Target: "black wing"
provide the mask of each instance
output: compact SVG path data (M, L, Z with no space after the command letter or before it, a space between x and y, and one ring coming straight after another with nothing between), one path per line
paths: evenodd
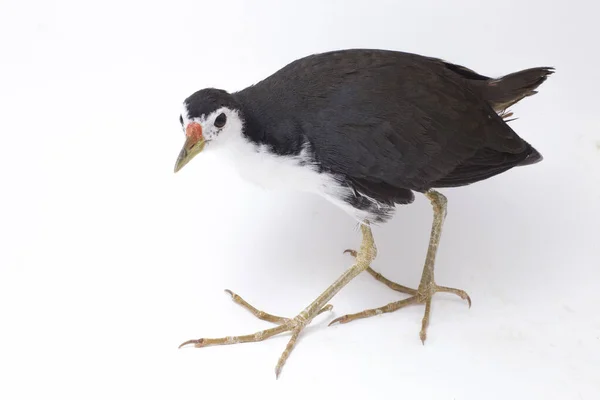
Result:
M532 148L515 133L465 79L439 61L411 55L391 57L384 53L361 54L360 60L350 64L344 72L347 77L328 96L328 102L315 112L316 117L305 131L321 162L333 171L347 176L351 180L373 189L373 184L422 191L433 187L462 185L475 182L505 171L522 162L532 152ZM331 73L340 73L339 67Z
M343 176L360 191L381 201L407 202L413 199L406 198L408 190L423 191L435 187L465 185L501 173L524 161L534 150L514 132L479 94L476 86L470 84L463 71L458 72L442 61L406 53L380 51L357 50L327 53L303 59L291 64L256 86L256 90L265 90L271 100L271 110L276 112L279 120L270 122L272 127L292 119L311 146L323 168Z

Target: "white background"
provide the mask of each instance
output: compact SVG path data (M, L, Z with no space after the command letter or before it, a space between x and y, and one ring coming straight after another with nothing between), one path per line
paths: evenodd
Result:
M138 399L274 398L547 399L600 399L600 256L598 238L600 222L600 152L598 10L593 1L548 2L515 0L499 2L363 1L234 2L216 1L123 2L3 1L0 6L0 219L0 399ZM241 181L224 161L204 153L175 176L171 170L184 139L178 120L180 103L191 93L208 85L237 91L263 78L294 59L316 52L355 47L396 49L445 58L493 77L533 66L555 66L557 70L535 95L513 108L519 118L511 125L544 155L545 161L468 187L444 191L450 204L436 270L438 284L465 288L474 300L471 310L460 299L440 294L434 302L428 342L422 347L418 337L423 308L416 306L396 313L329 328L325 325L334 317L403 298L364 274L333 299L334 312L319 316L303 337L276 382L273 368L288 339L287 335L256 344L177 350L178 343L191 338L249 333L270 327L231 302L222 289L232 288L258 307L282 316L295 316L353 262L342 250L359 245L360 235L353 220L323 200L305 194L264 192ZM380 250L373 267L403 284L417 286L425 254L432 215L428 201L420 195L412 206L402 207L391 222L373 230Z

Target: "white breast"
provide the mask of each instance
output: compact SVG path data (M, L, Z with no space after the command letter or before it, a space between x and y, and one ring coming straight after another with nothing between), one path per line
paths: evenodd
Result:
M318 173L310 161L309 152L305 149L297 156L279 156L269 151L267 146L255 144L243 137L237 137L224 143L223 149L235 166L242 177L251 182L266 189L291 190L297 190L316 193L321 193L339 185L335 181L331 175Z
M340 185L333 175L326 173L319 173L314 165L308 149L304 148L298 156L279 156L269 151L267 146L254 144L242 136L233 135L226 141L222 141L219 147L235 166L240 175L246 180L266 189L279 190L300 191L318 194L348 213L359 222L363 222L369 215L365 212L354 208L342 200L346 194L350 193L350 189Z

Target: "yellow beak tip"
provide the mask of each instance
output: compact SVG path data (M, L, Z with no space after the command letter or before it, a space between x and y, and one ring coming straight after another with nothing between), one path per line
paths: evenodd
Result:
M203 150L205 144L204 140L200 140L200 141L191 145L187 140L177 159L174 169L174 173L176 173L180 170L190 161L198 154Z

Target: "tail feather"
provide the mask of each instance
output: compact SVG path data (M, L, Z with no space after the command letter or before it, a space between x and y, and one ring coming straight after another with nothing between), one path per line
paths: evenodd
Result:
M526 97L530 96L538 92L535 90L546 80L548 76L554 73L554 68L548 67L540 67L536 68L532 68L513 73L496 79L492 79L482 82L484 98L488 101L497 112L503 112L509 107Z
M497 78L491 78L477 73L463 66L442 61L448 69L468 80L474 87L479 89L482 96L492 107L505 122L512 121L507 119L513 115L508 108L524 98L535 94L537 89L555 70L551 67L541 67L526 69ZM437 182L435 187L464 185L496 175L516 166L522 166L534 164L543 160L543 156L534 148L527 143L527 149L523 152L515 153L509 152L510 156L520 156L509 161L502 159L499 165L488 165L482 168L481 161L476 158L467 161L471 164L462 165L450 175ZM492 155L506 157L505 151Z

